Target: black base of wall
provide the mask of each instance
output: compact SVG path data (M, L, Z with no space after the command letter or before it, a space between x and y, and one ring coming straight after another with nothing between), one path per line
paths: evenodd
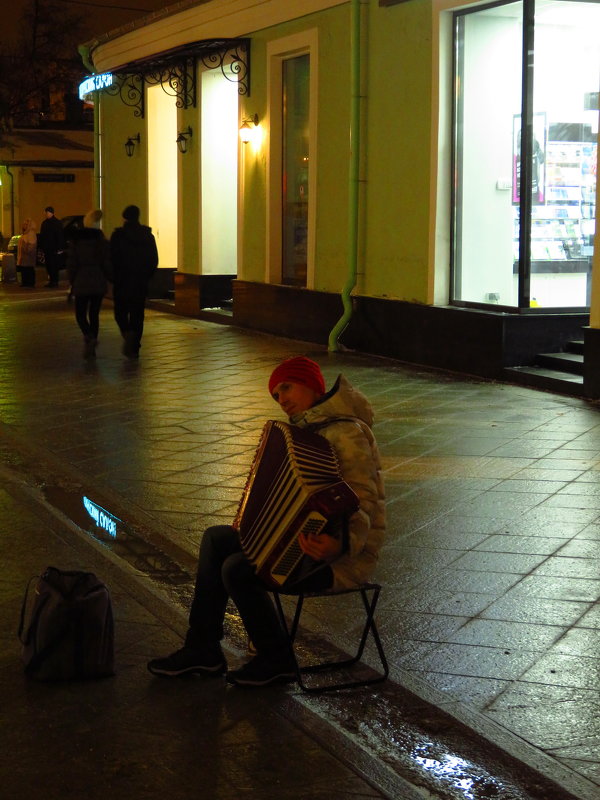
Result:
M558 314L516 314L449 307L435 307L377 298L355 297L353 317L338 341L345 346L361 352L384 356L408 362L490 378L500 378L503 367L532 365L538 353L562 350L569 340L583 338L583 327L589 324L589 315L572 313ZM236 280L233 284L233 324L292 338L325 344L343 311L341 299L338 295L289 287Z
M148 284L148 297L152 299L164 299L172 296L174 285L174 277L175 269L167 268L159 268L154 273Z
M584 330L584 387L585 395L590 398L600 398L600 329L586 327Z
M234 275L203 275L189 274L178 271L174 274L175 309L178 314L195 317L199 316L203 309L223 308L231 306L232 292L232 282Z

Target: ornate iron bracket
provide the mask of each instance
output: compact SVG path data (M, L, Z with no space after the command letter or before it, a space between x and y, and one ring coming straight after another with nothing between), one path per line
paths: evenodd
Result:
M120 97L124 104L133 108L135 117L144 118L145 112L144 98L145 85L152 86L160 85L165 93L176 98L176 107L185 109L196 106L197 96L197 73L199 65L207 69L220 69L223 76L229 81L239 83L238 93L250 97L250 39L246 38L235 39L203 40L159 54L152 58L141 60L124 65L116 70L114 84L104 90L107 94Z
M176 107L185 109L196 105L196 61L192 56L178 63L171 63L154 71L145 73L144 78L147 85L151 86L160 85L165 93L176 98Z
M122 74L124 73L116 73L115 78L112 85L102 90L107 94L113 96L120 96L121 101L126 105L134 109L134 116L144 119L144 75L140 73Z
M238 94L250 97L250 39L237 39L226 42L225 49L200 54L199 61L206 69L212 69L219 68L226 80L239 83Z

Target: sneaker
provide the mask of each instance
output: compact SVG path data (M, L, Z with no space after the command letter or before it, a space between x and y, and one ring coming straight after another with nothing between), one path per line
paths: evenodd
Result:
M160 676L175 677L186 674L192 674L197 673L211 675L221 675L226 672L227 664L220 645L213 645L197 649L185 646L168 657L150 660L147 665L148 669L152 674Z
M86 360L92 360L96 358L96 352L97 340L90 337L85 337L84 340L83 358Z
M135 334L127 331L124 336L124 340L122 350L123 355L130 359L135 359L139 358L139 353L140 345Z
M244 686L263 686L278 682L290 682L296 680L296 672L294 666L290 660L280 661L272 661L258 655L238 669L227 672L226 679L228 683Z

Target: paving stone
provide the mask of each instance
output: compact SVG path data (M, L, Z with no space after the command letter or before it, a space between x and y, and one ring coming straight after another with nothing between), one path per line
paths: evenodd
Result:
M18 287L0 287L0 339L12 343L0 351L0 424L124 502L134 513L145 514L160 533L194 559L204 527L231 521L264 420L280 416L265 387L272 366L289 355L304 353L321 363L328 385L342 372L372 400L388 491L388 535L377 576L384 585L377 618L394 671L407 670L428 686L539 750L548 761L598 784L597 714L593 716L598 671L600 499L600 415L598 407L581 400L503 384L490 384L346 352L328 353L321 347L149 310L140 361L124 361L109 305L102 311L99 356L93 365L80 361L80 336L63 293L35 293L24 303ZM128 640L121 653L133 704L124 706L124 728L117 735L103 716L93 737L93 711L102 706L102 692L84 703L79 723L85 747L109 742L114 758L99 757L99 773L121 790L145 795L149 764L140 749L156 747L161 723L171 734L157 787L174 798L196 790L203 774L210 797L236 797L248 789L256 759L264 757L278 774L262 796L293 797L280 778L279 763L262 741L271 718L255 700L244 719L220 693L217 698L196 685L174 712L175 690L142 682L144 659L158 645L176 642L120 594L120 619ZM282 731L285 757L297 746L320 767L306 797L372 796L371 789L295 739L297 732ZM201 758L190 775L177 775L174 794L166 789L177 756L191 757L193 747L178 728L183 720L194 737L215 736L226 759L237 735L242 743L236 768L227 776ZM26 514L12 525L10 545L3 546L3 566L7 572L21 564L43 563L53 554L49 541L28 531L40 521ZM17 583L0 575L0 604L16 603ZM43 781L52 759L64 758L58 738L40 772ZM320 777L334 769L338 792L327 791ZM58 693L52 702L76 709L78 698ZM0 615L3 643L11 637L10 616ZM7 514L12 500L0 491L0 514ZM316 629L325 630L319 609L310 614ZM130 754L131 737L141 729L138 752ZM92 758L82 749L74 768ZM16 458L0 437L1 454ZM141 712L149 698L157 707Z

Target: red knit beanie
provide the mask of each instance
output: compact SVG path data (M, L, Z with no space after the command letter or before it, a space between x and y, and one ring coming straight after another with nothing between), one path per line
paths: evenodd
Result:
M282 362L272 373L269 382L269 393L272 394L275 387L282 382L288 382L302 384L312 389L320 395L325 394L325 382L320 368L318 364L307 357L300 356L288 359Z

